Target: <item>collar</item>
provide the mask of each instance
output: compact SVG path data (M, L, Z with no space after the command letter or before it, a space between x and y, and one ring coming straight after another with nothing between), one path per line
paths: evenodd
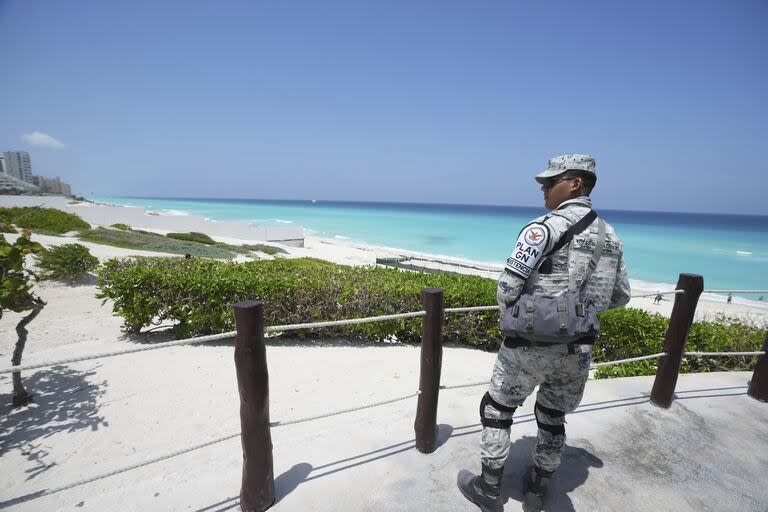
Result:
M591 199L587 196L581 196L576 198L570 199L563 202L555 209L557 210L561 210L569 207L573 205L583 206L591 209L592 207Z

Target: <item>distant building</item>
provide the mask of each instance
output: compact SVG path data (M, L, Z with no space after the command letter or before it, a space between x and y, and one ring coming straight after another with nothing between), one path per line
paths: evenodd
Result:
M71 185L61 181L58 176L51 179L41 176L32 175L31 161L28 153L23 151L5 151L0 158L0 193L21 194L37 194L44 193L71 196Z
M43 188L45 192L56 194L61 194L61 182L58 176L52 179L44 179L44 186Z
M18 179L6 173L0 173L0 194L32 194L37 195L41 193L41 189L33 185Z
M54 194L58 194L67 196L71 196L71 186L64 182L62 182L58 176L51 179L39 176L33 176L33 183L45 193Z
M31 184L33 175L32 174L31 160L28 153L23 151L8 151L4 153L4 163L5 173L11 176Z

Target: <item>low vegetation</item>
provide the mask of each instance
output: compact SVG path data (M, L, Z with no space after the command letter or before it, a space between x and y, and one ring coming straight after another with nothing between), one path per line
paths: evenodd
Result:
M72 231L86 229L92 227L77 215L64 212L60 210L49 208L25 207L16 207L4 208L0 207L0 223L5 224L13 224L18 227L25 228L37 233L58 235Z
M49 248L39 252L35 257L43 279L74 280L79 279L88 272L95 270L99 266L99 261L95 256L91 255L87 247L76 243L74 244L66 244Z
M195 257L228 259L234 256L234 252L225 248L214 245L210 246L202 243L175 239L159 234L141 230L124 231L117 229L109 229L101 227L91 230L82 232L78 235L81 240L124 248L168 253L182 255L189 254Z
M203 242L202 239L194 240L188 240L163 235L138 229L123 230L119 228L111 229L100 227L92 230L80 232L78 236L81 240L118 247L137 250L141 250L191 256L201 258L230 259L238 255L246 255L254 258L253 252L260 252L271 254L286 253L283 249L263 244L247 245L232 245L214 241L209 239L212 243ZM199 233L190 233L194 235L207 236Z
M211 238L207 235L203 233L195 232L190 232L188 233L167 233L166 235L167 237L179 240L196 242L208 245L215 245L216 241Z
M266 301L265 325L274 325L354 318L421 310L421 288L434 287L443 288L445 308L495 304L495 282L474 276L404 272L393 269L343 266L314 259L275 260L236 264L218 261L165 258L108 260L99 271L100 297L114 300L114 312L123 317L126 327L135 331L159 321L177 322L176 336L180 338L233 330L232 304L242 300L257 299ZM596 347L596 361L606 361L660 352L668 322L666 318L635 309L619 309L601 313L600 318L603 327L601 341ZM758 328L733 321L694 323L687 346L690 351L732 351L759 350L765 333ZM445 315L444 342L469 345L491 350L498 348L501 338L496 311ZM421 319L417 318L294 332L295 336L342 337L353 340L396 340L414 344L421 338ZM683 372L752 369L755 358L686 359ZM596 376L605 377L654 374L656 360L599 369Z
M123 223L111 224L110 229L101 227L94 229L78 216L55 209L27 207L13 207L0 209L0 232L9 233L17 233L16 227L25 228L41 234L59 235L77 230L79 238L85 241L129 249L142 250L217 259L229 259L238 255L247 255L253 257L253 251L272 255L287 253L284 249L264 244L252 244L234 245L217 242L204 233L195 232L183 233L170 233L163 235L135 228Z
M250 251L260 252L271 255L282 254L287 254L286 250L282 248L263 244L241 244L240 248Z

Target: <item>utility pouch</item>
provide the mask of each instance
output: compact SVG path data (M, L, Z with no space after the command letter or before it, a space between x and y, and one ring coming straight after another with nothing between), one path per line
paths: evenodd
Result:
M586 284L596 268L602 253L605 241L605 222L598 218L598 238L583 281L577 287L575 274L570 273L568 290L552 295L534 291L530 294L522 294L516 303L502 312L500 326L504 335L536 342L553 343L570 343L586 337L596 337L599 331L599 322L596 315L596 306L593 299L585 294ZM587 228L598 215L591 211L587 215L564 234L549 253L550 254L569 243L569 251L573 250L572 237Z

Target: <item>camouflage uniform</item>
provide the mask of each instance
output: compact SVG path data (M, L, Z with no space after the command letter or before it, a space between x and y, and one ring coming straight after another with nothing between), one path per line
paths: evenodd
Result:
M558 469L565 442L564 416L575 409L581 401L592 357L592 345L576 343L570 346L565 344L511 348L503 345L499 351L488 392L481 403L480 413L483 424L481 456L483 467L500 476L510 447L510 428L514 411L539 384L535 408L538 430L538 441L532 454L536 467L548 472ZM565 201L555 210L533 221L521 231L516 248L532 228L545 235L542 246L533 259L525 261L531 267L528 275L520 270L511 257L498 282L497 300L502 311L522 294L537 291L548 294L562 293L568 288L569 272L584 277L597 239L597 220L587 229L573 237L572 251L567 245L550 256L552 273L541 273L535 268L539 258L552 248L563 233L591 210L591 200L584 196ZM629 301L630 291L621 243L612 227L606 223L606 238L602 255L586 286L586 293L593 298L599 311L624 305Z

